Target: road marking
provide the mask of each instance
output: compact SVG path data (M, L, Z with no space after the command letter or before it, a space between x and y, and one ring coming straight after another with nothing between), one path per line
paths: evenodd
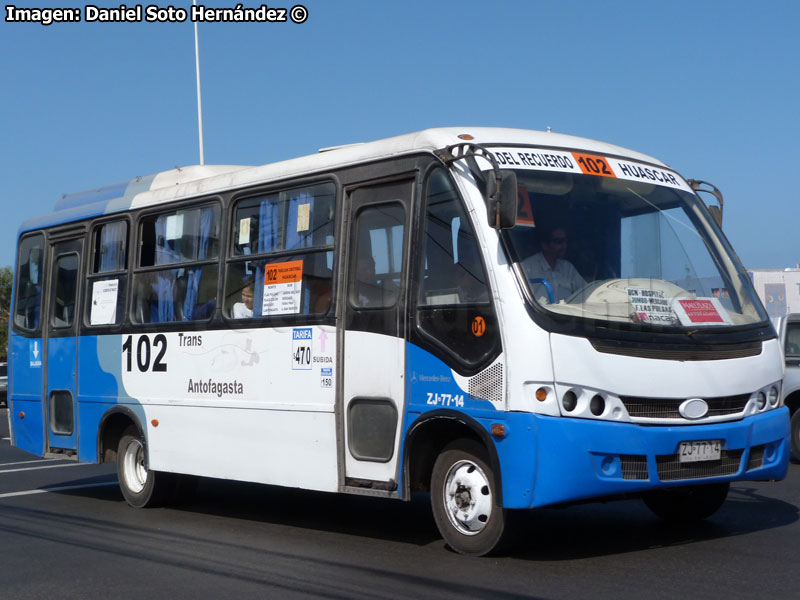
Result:
M86 466L94 463L66 463L68 464L52 465L47 465L35 467L29 467L13 469L0 470L0 474L28 471L45 469L60 468L65 467Z
M42 489L37 489L0 494L0 499L22 496L46 493L66 491L78 489L99 487L117 485L116 480L111 482L107 482L57 487Z
M9 441L10 441L10 437L2 437L4 438L0 438L0 440Z
M48 459L38 459L34 460L17 462L7 463L0 463L0 468L4 467L9 466L24 464L38 463L45 462L50 462L62 460L67 460L65 459L50 458Z

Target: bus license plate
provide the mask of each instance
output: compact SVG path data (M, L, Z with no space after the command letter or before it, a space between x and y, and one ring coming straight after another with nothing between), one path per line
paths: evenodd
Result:
M689 441L680 443L679 448L678 456L681 463L695 462L717 460L721 459L721 440L707 440L703 441Z

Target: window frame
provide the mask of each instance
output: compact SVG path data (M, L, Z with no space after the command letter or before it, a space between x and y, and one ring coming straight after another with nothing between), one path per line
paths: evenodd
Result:
M433 163L425 170L419 190L411 255L414 259L410 268L410 276L413 282L412 287L409 291L409 317L412 321L409 331L410 340L438 357L462 376L473 376L492 364L502 352L503 345L492 285L492 277L487 265L473 212L469 211L462 192L451 172L439 164ZM472 230L477 248L477 256L484 274L488 300L479 302L465 302L450 305L422 304L418 300L425 268L427 232L426 225L428 210L428 191L431 179L438 170L442 171L449 182L455 194L455 200L463 213L462 218L466 220ZM445 311L460 312L470 315L481 316L486 324L487 332L478 338L488 344L488 350L480 357L470 360L462 356L447 343L423 327L423 319L419 312L441 313Z
M230 220L225 232L227 239L222 267L223 272L221 292L218 296L220 303L220 313L225 322L239 326L244 323L319 323L334 314L336 304L337 274L337 238L342 189L341 183L334 173L330 172L318 177L280 182L254 188L235 191L230 200L229 210ZM243 318L236 318L229 314L226 305L228 288L233 277L234 265L242 265L249 262L262 262L265 266L286 259L329 253L332 258L330 286L330 302L323 312L304 312L273 315L262 315ZM247 254L236 254L235 249L237 242L236 230L238 226L237 211L243 203L262 197L281 194L305 188L311 188L330 184L333 197L333 211L331 233L334 242L318 246L277 250ZM288 221L288 210L281 217L282 231L285 237L285 226ZM254 285L254 302L259 295Z
M133 240L133 224L134 216L130 213L117 213L110 217L94 221L89 223L89 233L86 240L88 247L85 258L87 267L86 280L84 288L81 328L91 330L92 334L96 334L101 330L119 330L125 325L128 305L131 275L131 258L134 247ZM95 251L97 239L103 226L117 222L124 222L126 226L125 243L125 261L122 269L103 272L94 272L95 258ZM93 283L115 277L119 280L116 323L91 325L92 292ZM119 295L122 295L122 302L120 307Z
M57 277L58 272L56 268L60 261L66 258L74 256L76 260L75 272L76 270L73 298L73 314L70 322L62 325L57 325L55 321L56 317L56 313L55 306L58 298L57 293L58 293L60 280L56 278L50 294L51 298L50 302L49 313L48 331L51 333L59 333L73 328L78 321L78 315L80 311L79 300L80 277L81 265L81 254L76 251L68 251L53 257L53 275Z
M129 290L127 304L126 317L123 321L134 327L144 329L163 329L164 327L193 328L199 325L206 325L214 319L218 308L218 301L220 296L221 266L224 260L227 213L226 207L220 195L186 200L179 203L170 203L142 211L135 215L135 233L133 234L135 242L135 255L129 265ZM135 317L137 277L145 274L162 272L177 269L187 269L201 268L207 266L218 266L215 285L217 305L208 317L201 319L140 322ZM141 266L144 222L150 218L193 210L200 210L207 207L216 208L218 218L217 254L214 258L196 259L191 261L177 262L159 265ZM129 248L128 257L131 253Z
M47 255L49 239L45 230L38 230L23 234L19 239L17 245L17 253L14 277L13 302L13 315L10 315L10 320L13 324L14 330L30 337L36 337L38 333L40 338L43 331L43 307L45 300L47 267L48 267ZM42 257L40 267L39 278L41 289L39 293L39 318L36 328L28 328L17 323L17 311L19 299L20 277L19 279L20 265L20 251L24 243L28 240L38 236L41 238L41 247Z

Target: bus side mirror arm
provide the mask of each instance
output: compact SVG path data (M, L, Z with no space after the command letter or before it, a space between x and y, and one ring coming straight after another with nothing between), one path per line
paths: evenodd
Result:
M710 214L720 228L722 227L723 201L723 197L721 191L715 186L705 181L690 179L687 182L695 193L699 195L701 193L712 194L716 199L718 203L718 206L710 205L706 204ZM704 188L703 186L708 186L708 188Z
M435 151L435 155L447 165L461 159L467 159L476 178L485 182L487 211L489 226L499 230L515 227L517 208L517 180L516 175L513 171L501 170L493 155L485 147L472 143L459 143ZM491 164L493 170L485 172L477 171L477 165L474 161L475 157L482 158Z

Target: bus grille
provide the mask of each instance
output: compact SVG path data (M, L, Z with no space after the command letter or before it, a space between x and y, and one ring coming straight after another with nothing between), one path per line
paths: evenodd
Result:
M759 445L751 448L750 454L747 466L748 471L760 468L763 466L764 458L765 445Z
M649 476L646 456L640 455L621 455L620 458L623 475L623 480L648 480Z
M621 399L629 414L633 418L681 418L678 408L684 399L664 399L622 396ZM749 399L749 393L740 395L705 399L709 407L707 417L728 415L742 413Z
M721 451L721 460L689 463L680 463L677 454L656 456L658 476L661 481L671 481L689 479L698 479L736 474L740 467L743 450Z
M680 361L697 361L726 360L756 356L762 353L762 343L758 342L721 346L701 345L678 345L671 349L664 345L628 344L590 340L596 351L604 353L650 359Z

